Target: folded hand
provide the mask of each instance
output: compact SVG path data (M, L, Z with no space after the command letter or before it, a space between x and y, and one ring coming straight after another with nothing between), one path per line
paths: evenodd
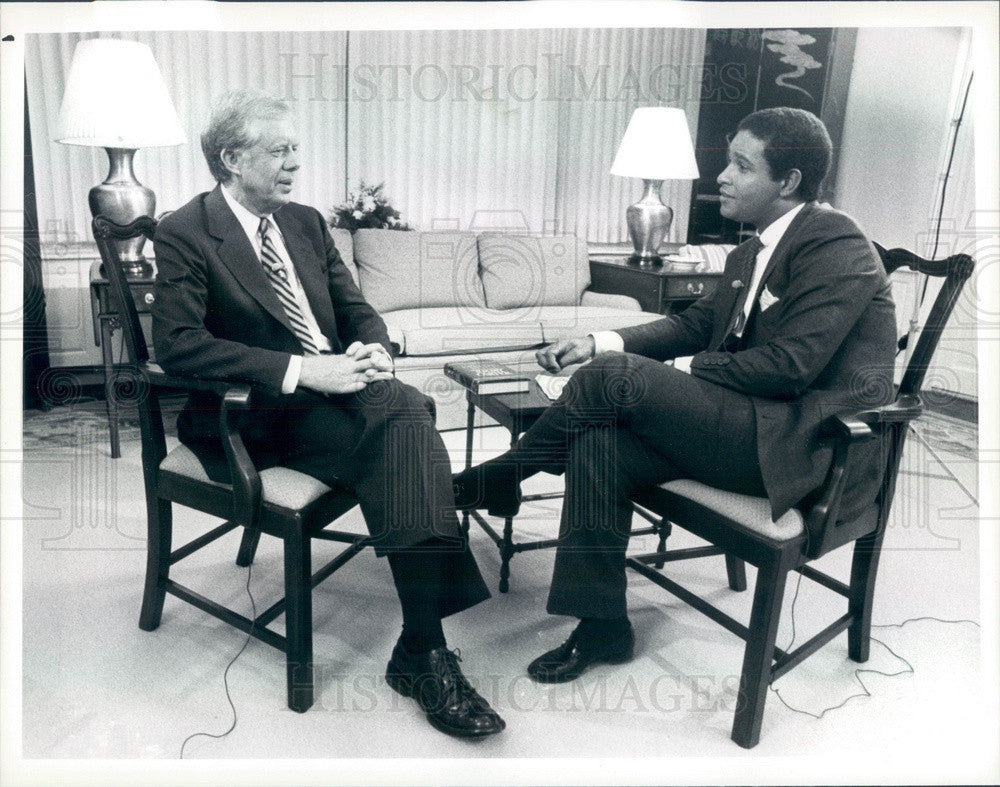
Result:
M595 353L595 342L591 335L561 340L535 353L538 364L551 373L555 373L569 365L581 363L591 359Z
M370 359L378 371L387 372L392 372L394 369L394 363L391 357L384 347L378 343L363 344L362 342L356 341L349 346L345 352L345 355L356 360Z
M301 386L326 394L353 393L361 390L375 380L392 379L391 359L388 359L389 371L383 368L387 357L382 349L383 359L374 352L363 358L353 358L348 355L307 355L303 357L299 381Z

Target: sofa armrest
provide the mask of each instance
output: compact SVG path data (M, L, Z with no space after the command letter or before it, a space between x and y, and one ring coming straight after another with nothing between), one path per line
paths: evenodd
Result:
M605 293L599 293L587 289L582 293L580 305L585 306L612 308L616 308L625 311L641 311L641 306L637 300L629 296L619 294Z

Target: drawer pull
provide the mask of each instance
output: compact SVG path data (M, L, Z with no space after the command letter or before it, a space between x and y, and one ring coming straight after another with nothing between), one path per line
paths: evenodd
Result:
M147 292L144 296L144 301L146 305L150 305L154 303L155 297L153 292Z
M693 295L702 295L704 288L704 282L701 281L697 282L687 282L686 287L688 292Z

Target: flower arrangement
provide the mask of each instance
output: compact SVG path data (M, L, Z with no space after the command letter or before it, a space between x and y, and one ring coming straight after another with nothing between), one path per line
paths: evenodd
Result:
M357 190L350 192L346 201L334 207L330 222L331 227L343 228L353 232L362 228L371 228L401 230L410 230L409 226L400 220L400 213L390 205L383 192L384 182L374 186L368 186L362 181Z

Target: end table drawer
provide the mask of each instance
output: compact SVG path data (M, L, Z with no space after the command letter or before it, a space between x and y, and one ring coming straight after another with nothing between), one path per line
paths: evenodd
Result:
M670 299L695 299L711 293L718 284L718 275L707 276L697 275L689 276L672 276L666 279L666 296Z

